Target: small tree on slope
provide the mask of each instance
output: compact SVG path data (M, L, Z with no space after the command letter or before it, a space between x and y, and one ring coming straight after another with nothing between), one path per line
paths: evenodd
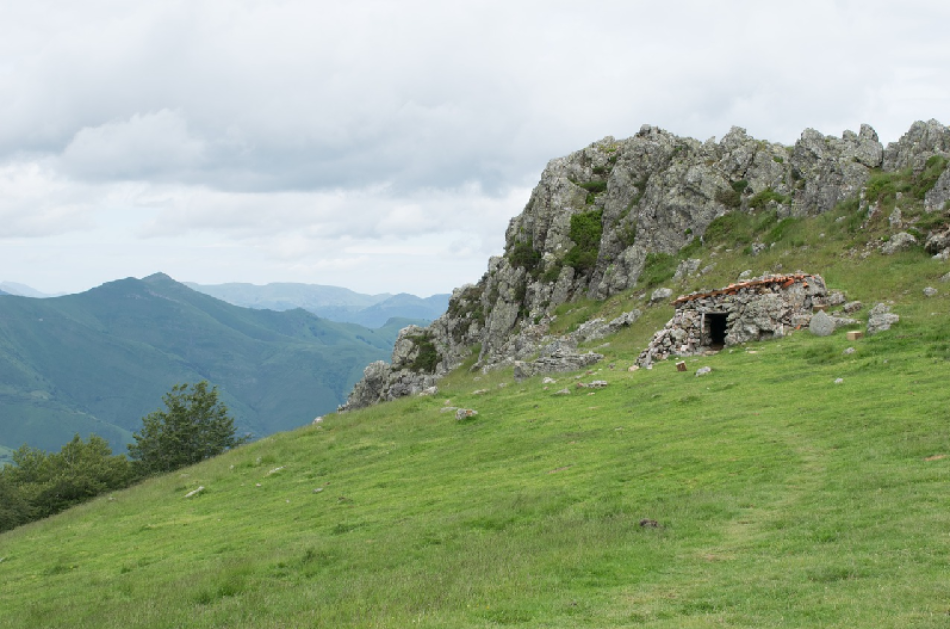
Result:
M150 475L172 471L207 459L245 442L246 438L236 438L234 422L225 405L219 401L216 386L210 388L206 380L193 385L185 384L176 385L162 397L167 410L157 410L144 417L142 430L134 434L135 444L129 444L129 453L141 475Z

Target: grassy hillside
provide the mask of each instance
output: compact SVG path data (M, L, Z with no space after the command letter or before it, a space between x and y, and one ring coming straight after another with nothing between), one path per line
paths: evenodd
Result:
M379 330L322 320L302 310L276 312L236 307L192 290L161 274L141 280L129 279L112 282L81 294L42 300L9 296L0 297L0 445L15 449L25 442L32 446L56 450L76 433L95 433L108 439L116 450L122 450L145 414L161 406L161 397L173 384L206 379L220 388L224 402L231 408L241 429L262 435L299 426L339 405L368 362L388 357L399 326L395 323Z
M603 303L585 302L562 306L557 325L565 330L596 314L610 316L637 306L646 312L639 322L598 349L607 356L593 373L560 375L550 387L537 378L515 383L510 370L477 376L462 369L445 380L435 398L412 398L326 419L322 424L272 436L200 465L104 498L0 536L0 627L606 627L947 627L949 606L950 511L946 501L950 471L950 361L950 288L937 281L949 268L918 249L891 256L861 255L874 230L856 232L832 215L777 227L750 220L729 226L733 235L770 232L777 246L754 258L739 244L728 248L711 237L687 254L716 265L707 276L675 285L680 290L729 283L743 270L800 269L823 274L830 286L868 304L889 300L902 320L888 332L849 343L842 331L823 339L804 333L687 360L688 372L677 372L672 361L632 373L625 369L672 312L671 305L646 306L647 284ZM440 409L446 405L475 408L478 416L462 423ZM578 378L608 380L609 387L591 392L572 386ZM657 267L651 277L671 286L667 272ZM936 286L939 295L925 299L922 288ZM696 368L709 365L713 373L696 378ZM567 385L571 396L553 395Z

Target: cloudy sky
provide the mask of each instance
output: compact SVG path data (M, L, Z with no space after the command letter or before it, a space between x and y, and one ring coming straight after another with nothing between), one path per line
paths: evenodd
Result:
M943 0L655 1L495 1L171 0L132 2L125 0L0 0L0 280L21 282L48 293L81 291L109 280L164 271L179 280L201 282L299 282L345 286L363 292L411 292L425 297L480 278L489 255L501 253L506 222L521 211L546 162L606 136L628 137L646 123L704 140L738 124L757 137L792 144L807 126L832 135L870 122L884 142L895 141L918 118L950 123L950 4Z

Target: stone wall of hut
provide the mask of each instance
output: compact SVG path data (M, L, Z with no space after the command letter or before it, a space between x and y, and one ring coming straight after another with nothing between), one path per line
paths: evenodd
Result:
M826 304L827 290L824 280L820 276L799 273L793 275L765 276L729 286L720 290L695 293L679 297L674 303L676 310L674 316L653 338L651 342L638 358L637 364L643 366L674 356L687 356L699 354L718 348L719 343L726 346L784 337L789 331L808 325L815 307Z

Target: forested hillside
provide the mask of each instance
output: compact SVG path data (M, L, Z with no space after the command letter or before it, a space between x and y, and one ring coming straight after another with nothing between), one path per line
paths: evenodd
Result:
M157 274L141 280L131 278L108 283L84 293L42 300L10 295L0 296L0 448L14 449L25 443L54 451L77 434L95 433L107 439L118 453L123 450L142 417L160 405L162 395L176 383L206 380L218 386L241 431L260 436L306 424L318 415L335 409L369 362L388 355L398 329L410 321L396 321L378 330L328 321L300 309L280 312L236 307L190 289L165 275Z

